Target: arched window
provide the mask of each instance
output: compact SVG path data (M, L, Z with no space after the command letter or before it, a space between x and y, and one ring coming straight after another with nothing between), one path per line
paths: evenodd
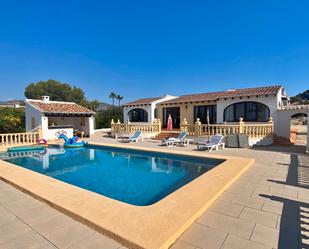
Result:
M139 108L135 108L137 109L132 109L132 110L128 112L129 121L132 122L148 122L148 112L143 109Z
M224 113L224 121L229 122L238 122L241 117L247 122L265 122L269 120L270 116L270 112L269 107L261 103L255 102L240 102L238 103L232 104L225 108Z
M154 118L158 118L158 111L156 107L154 110Z

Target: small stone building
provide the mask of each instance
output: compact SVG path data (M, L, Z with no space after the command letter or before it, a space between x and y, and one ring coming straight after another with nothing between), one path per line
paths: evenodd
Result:
M57 139L57 133L62 132L66 132L68 137L72 137L74 132L78 132L82 133L86 136L91 136L94 132L94 112L82 106L72 102L51 101L49 96L43 96L41 100L29 99L25 100L26 112L26 130L31 131L37 129L41 126L43 138L49 140L53 140Z

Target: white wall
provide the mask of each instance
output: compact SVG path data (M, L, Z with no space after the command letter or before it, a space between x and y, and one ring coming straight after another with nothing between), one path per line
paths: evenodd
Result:
M31 126L31 118L34 117L35 119L35 127L39 127L37 126L41 125L41 119L42 115L41 112L36 109L30 105L26 102L25 107L25 113L26 131L32 130L30 129L34 128Z
M43 138L47 140L58 140L58 138L55 134L58 132L64 131L66 132L66 136L69 138L73 137L73 128L58 128L56 129L48 129L43 132Z
M147 111L148 115L148 123L152 123L154 121L155 109L157 104L161 102L176 98L178 97L170 95L166 95L161 98L157 100L152 102L145 106L145 105L130 107L124 106L123 108L123 112L124 122L128 122L129 120L128 114L131 110L139 108L144 110ZM117 120L114 120L114 122L117 122Z
M308 110L304 109L297 110L293 109L290 109L292 110L280 110L277 112L277 116L276 135L290 139L290 126L291 116L295 115L296 114L302 113L306 114Z

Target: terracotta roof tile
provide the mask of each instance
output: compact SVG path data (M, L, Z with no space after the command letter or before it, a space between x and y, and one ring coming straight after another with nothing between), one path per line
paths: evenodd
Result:
M43 103L42 101L32 100L34 101L28 100L27 103L39 110L43 113L58 113L77 114L94 114L96 113L92 111L87 108L72 102L63 102L51 101L48 103Z
M254 96L268 95L277 94L281 87L282 86L269 86L265 87L249 88L242 89L230 90L218 92L214 92L197 94L184 95L174 99L165 101L160 103L161 104L178 103L185 102L206 101L213 101L218 99L227 98L239 97Z
M163 97L154 97L152 98L143 98L130 102L123 104L123 106L134 105L145 104L149 104L153 102L162 98Z

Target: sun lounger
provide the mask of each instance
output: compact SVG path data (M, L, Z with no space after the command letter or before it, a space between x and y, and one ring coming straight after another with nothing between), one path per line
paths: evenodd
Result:
M174 138L174 137L167 139L162 140L162 145L171 146L175 146L173 145L183 143L184 140L187 135L187 133L185 132L179 132L181 133L177 136L179 137Z
M124 137L119 140L120 142L127 143L134 142L138 142L139 139L142 139L142 133L141 131L137 131L130 137Z
M205 140L206 141L202 141L198 142L197 149L204 149L206 148L210 153L213 149L217 149L216 150L220 148L224 149L225 147L225 143L222 142L222 141L224 137L220 134L215 134L217 135L212 136L209 142Z

